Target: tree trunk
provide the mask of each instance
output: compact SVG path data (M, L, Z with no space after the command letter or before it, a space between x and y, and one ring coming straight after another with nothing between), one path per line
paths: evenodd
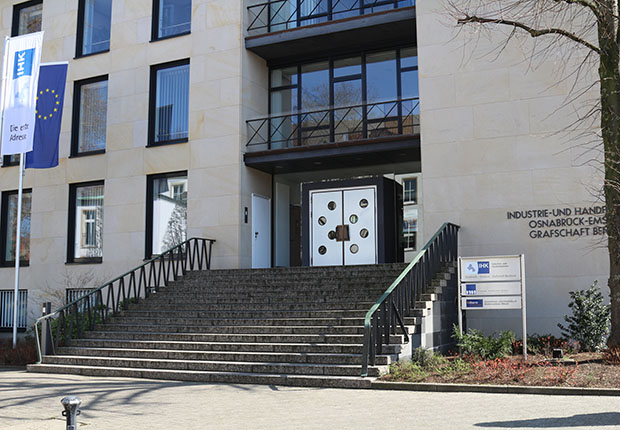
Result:
M611 20L606 23L599 22L599 42L601 50L599 72L600 76L601 106L601 128L603 137L605 177L604 190L606 206L606 222L607 226L610 273L608 284L610 290L612 327L608 343L609 347L620 346L620 93L620 79L618 46L615 36L615 23Z

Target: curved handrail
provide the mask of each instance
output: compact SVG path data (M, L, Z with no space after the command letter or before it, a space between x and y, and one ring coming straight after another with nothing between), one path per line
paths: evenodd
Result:
M370 350L370 340L371 320L373 316L379 308L390 296L403 280L422 259L442 233L450 227L457 229L461 228L457 225L452 223L446 222L439 229L431 238L422 249L414 258L394 281L386 290L365 315L364 326L364 341L362 355L362 376L367 376L368 362L368 358Z
M55 316L62 315L67 311L77 306L78 302L84 302L90 306L91 297L102 297L101 291L107 287L113 288L116 281L123 289L123 298L127 299L124 289L124 277L131 276L128 287L129 291L133 282L135 294L135 272L141 271L140 283L145 279L145 293L148 297L147 289L152 287L147 285L145 268L159 260L161 264L156 273L153 265L149 275L149 284L153 273L156 282L155 289L161 280L162 265L167 261L171 263L177 254L189 259L190 270L193 270L195 262L200 270L204 266L210 270L211 247L217 240L202 238L192 237L164 251L132 269L94 289L87 294L79 297L60 308L48 314L36 319L34 325L39 363L42 359L40 338L38 328L39 324ZM179 269L178 259L177 264L169 263L168 272L163 268L163 282L166 286L171 272L174 268L173 276L176 281ZM112 298L113 306L118 305L120 308L120 291L115 305L114 298L114 293L112 290ZM184 260L180 268L183 274L187 271L186 265L188 261ZM196 253L196 247L199 241L203 244ZM191 248L191 242L195 242L194 249ZM209 249L205 249L208 241ZM138 294L142 293L140 287Z

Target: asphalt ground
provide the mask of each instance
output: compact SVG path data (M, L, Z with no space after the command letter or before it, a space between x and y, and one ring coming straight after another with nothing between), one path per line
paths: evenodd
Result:
M522 394L448 393L371 390L323 389L274 386L210 384L121 378L103 378L29 373L19 369L0 369L0 429L41 430L66 429L60 401L66 395L76 395L82 399L81 414L78 418L79 430L98 429L341 429L620 429L620 397L526 395Z

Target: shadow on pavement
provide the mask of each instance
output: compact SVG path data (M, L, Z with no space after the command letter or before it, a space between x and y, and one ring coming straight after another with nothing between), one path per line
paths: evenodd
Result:
M603 412L605 413L582 414L574 415L570 417L552 418L539 418L523 420L502 421L488 422L475 424L476 427L495 428L554 428L561 427L565 428L576 427L593 427L616 426L620 424L620 413L614 412Z

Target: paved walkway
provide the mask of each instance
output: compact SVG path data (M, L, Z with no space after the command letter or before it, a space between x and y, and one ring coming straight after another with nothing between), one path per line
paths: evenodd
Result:
M516 429L620 429L620 398L458 393L426 393L387 391L297 388L251 385L226 385L115 378L97 378L63 375L29 374L24 371L0 369L0 429L41 430L66 429L61 414L60 398L70 394L79 396L83 401L79 429L86 430L122 428L143 430L160 429L364 429Z

